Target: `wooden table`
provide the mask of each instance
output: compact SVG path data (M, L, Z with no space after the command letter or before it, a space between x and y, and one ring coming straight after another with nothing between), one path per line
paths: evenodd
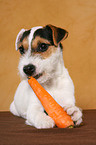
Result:
M9 112L0 112L0 145L74 145L96 145L96 110L85 110L83 111L84 115L84 125L77 128L67 129L69 128L63 129L56 128L50 129L37 129L33 127L29 126L26 125L24 119L14 116Z

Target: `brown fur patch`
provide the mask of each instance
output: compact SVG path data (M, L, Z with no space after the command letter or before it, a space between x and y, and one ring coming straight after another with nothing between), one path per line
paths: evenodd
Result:
M57 48L54 46L49 46L49 48L47 49L48 50L42 53L41 54L42 58L45 59L49 57L54 53L56 52Z
M56 47L61 41L62 41L66 39L68 36L68 32L65 30L61 28L57 27L54 26L49 24L48 26L50 27L52 31L53 41ZM57 41L58 39L59 36L60 38L60 34L62 36L59 40L60 41ZM62 32L63 33L61 33L61 32Z
M43 43L50 44L50 42L49 41L45 39L40 37L41 36L37 36L32 42L32 49L35 50L36 50L37 46L38 48L38 43Z
M22 42L19 43L18 47L19 47L23 46L25 50L28 50L28 41L27 37L25 37Z
M57 40L56 42L58 34L57 33L57 27L54 26L49 24L48 26L51 28L53 35L53 41L55 45L56 47L57 45Z
M33 40L32 45L32 49L34 54L40 54L43 59L45 59L51 56L53 52L54 53L55 53L57 48L53 45L51 45L49 41L45 39L38 36ZM38 47L39 43L43 43L50 44L50 45L46 51L42 52L36 52L36 50Z

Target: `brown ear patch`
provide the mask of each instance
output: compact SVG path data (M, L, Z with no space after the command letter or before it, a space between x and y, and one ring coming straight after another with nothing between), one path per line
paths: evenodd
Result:
M57 27L54 26L49 24L50 25L46 25L51 28L52 32L53 41L55 46L57 46L60 42L68 37L68 32L65 30L61 28Z
M55 26L49 24L48 26L50 27L52 31L53 41L55 46L57 46L57 40L56 42L57 34L57 30Z
M18 48L21 54L25 53L28 49L29 46L28 41L28 37L30 33L31 29L29 30L21 29L21 30L18 34L16 40L16 50L18 50ZM22 48L22 52L21 50ZM23 51L23 49L24 49L24 50Z
M26 50L28 50L28 46L29 46L27 37L26 37L21 41L23 42L19 42L18 48L22 46L23 46L24 50L28 51Z
M28 41L27 37L25 37L22 42L22 44L25 50L28 50Z

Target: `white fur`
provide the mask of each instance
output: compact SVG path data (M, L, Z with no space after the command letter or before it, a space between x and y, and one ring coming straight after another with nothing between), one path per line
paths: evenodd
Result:
M74 87L73 83L69 75L68 71L65 67L63 62L63 58L61 50L58 44L58 48L55 54L54 52L49 58L45 59L42 60L40 55L35 55L31 56L30 53L30 51L27 51L20 59L19 65L18 67L22 80L18 87L14 97L14 101L12 103L10 107L10 111L15 115L20 116L26 119L26 124L34 126L37 128L50 128L54 127L55 124L52 118L48 116L44 113L44 109L41 103L36 96L29 85L27 79L27 77L23 71L23 67L26 65L31 63L36 66L36 74L44 72L42 76L38 79L38 81L52 96L67 112L68 114L72 116L73 121L75 121L77 126L78 125L82 122L82 114L81 110L77 107L75 106ZM34 32L39 28L35 27L35 28L31 30L31 32L29 36L29 47L32 40Z
M29 39L29 51L31 48L31 43L33 36L34 32L38 29L42 28L42 26L36 26L38 27L34 27L32 28L28 39Z
M20 40L20 36L26 31L25 29L21 29L17 36L15 44L16 50L18 50L18 41Z

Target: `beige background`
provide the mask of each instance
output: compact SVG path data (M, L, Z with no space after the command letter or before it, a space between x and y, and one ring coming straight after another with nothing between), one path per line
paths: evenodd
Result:
M75 87L76 103L79 106L84 109L90 109L96 108L96 0L40 0L0 0L0 110L9 110L9 106L14 96L15 91L20 81L18 74L18 69L17 69L19 58L19 53L15 51L15 39L17 34L21 28L29 29L34 26L50 24L64 28L69 31L69 37L63 43L64 49L63 53L65 66L67 67L72 78L74 82Z

